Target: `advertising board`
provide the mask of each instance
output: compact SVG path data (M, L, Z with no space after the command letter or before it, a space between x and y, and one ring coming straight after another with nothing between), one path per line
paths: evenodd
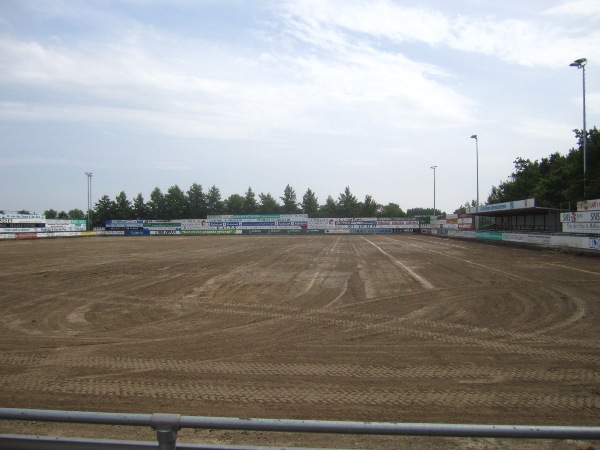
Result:
M600 223L600 211L585 211L583 212L571 212L561 213L560 216L561 223L586 222L593 222Z
M45 219L45 215L27 214L0 214L0 219L24 219L28 221L34 220Z
M128 229L124 230L124 235L129 236L136 236L149 235L150 231L146 229Z
M577 203L577 211L579 212L590 211L599 211L600 209L600 199L595 199L597 200L590 200L582 201Z
M562 232L574 233L595 234L600 234L600 223L588 223L582 222L570 223L562 223Z
M144 224L144 220L106 220L106 228L129 228L133 229L138 228L142 228Z
M491 240L502 240L502 233L500 232L476 231L476 236L478 239Z
M185 235L199 235L230 234L237 234L237 230L233 229L230 230L182 230L181 229L180 234Z
M516 201L487 205L478 206L474 207L470 207L467 209L467 213L472 214L477 213L499 211L520 209L529 208L535 207L535 199L531 198L531 199L520 200Z
M149 231L149 233L147 234L154 235L179 235L180 231L176 229L164 230L165 229L161 230L151 229L149 230L143 230L145 231Z

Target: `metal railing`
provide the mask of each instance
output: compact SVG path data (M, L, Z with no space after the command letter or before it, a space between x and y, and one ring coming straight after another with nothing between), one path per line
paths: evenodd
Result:
M477 425L469 424L398 423L380 422L362 422L237 418L186 416L174 414L132 414L68 411L0 408L0 419L7 420L60 422L86 424L141 426L151 427L155 431L159 450L185 449L273 449L282 447L254 447L230 445L177 444L177 432L183 428L258 431L346 434L423 436L434 437L471 437L592 440L600 439L600 427L578 426ZM98 449L127 450L144 448L157 448L157 442L56 437L46 437L12 434L0 434L0 449L28 449L32 450L77 449L93 450Z

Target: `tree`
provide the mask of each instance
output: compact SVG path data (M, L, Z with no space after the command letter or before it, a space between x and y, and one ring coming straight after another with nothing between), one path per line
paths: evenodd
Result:
M232 194L225 200L224 205L224 209L226 214L236 215L243 214L244 202L244 197L238 194Z
M57 218L57 219L64 220L68 220L69 218L68 212L62 211L58 213Z
M221 194L219 189L214 185L209 189L206 196L207 210L207 215L217 215L222 214L223 210L223 203L221 200Z
M264 214L278 214L280 211L280 206L271 194L267 193L267 194L262 193L259 194L260 204L258 208L259 213Z
M244 214L248 214L248 215L257 213L258 205L255 194L249 186L247 191L243 200L242 210Z
M137 193L139 194L134 198L133 202L132 207L133 218L138 220L147 218L148 210L143 197L141 193Z
M379 211L379 216L389 218L396 218L405 217L405 214L398 204L392 203L388 203L388 205L382 206Z
M354 195L350 192L350 188L346 187L343 193L339 195L337 204L340 217L350 218L359 216L359 205L358 201Z
M30 215L31 213L27 210L23 210L25 209L18 211L17 210L17 214L26 215Z
M74 220L81 220L85 219L86 215L85 214L82 210L78 209L73 209L68 212L69 219Z
M43 212L46 219L56 219L58 212L52 209L50 209Z
M147 205L148 209L148 217L155 220L164 219L167 213L166 208L166 202L165 197L159 187L155 187L155 189L151 192L149 201Z
M438 209L429 208L415 207L417 208L413 208L407 209L406 215L409 217L425 216L442 215L446 213L443 213Z
M297 201L295 190L288 184L284 190L284 196L279 198L283 201L281 208L282 213L287 214L296 214L300 212Z
M360 204L360 216L365 217L376 217L378 212L379 206L375 200L374 201L371 195L366 195L364 202Z
M169 188L165 197L165 201L166 213L165 218L170 220L173 219L181 219L186 217L188 208L187 199L183 191L176 185L174 185Z
M93 219L94 224L98 226L104 226L106 221L112 219L114 215L115 204L107 195L103 195L97 202L94 208Z
M129 201L125 192L121 191L115 198L114 207L114 219L128 220L133 218L133 212L131 206L131 202Z
M329 217L333 218L338 216L338 206L330 194L326 199L326 203L319 208L319 215L322 217Z
M310 188L309 187L304 195L301 206L302 212L306 214L310 217L316 217L319 211L319 207L318 200L314 192Z
M202 218L206 218L207 210L206 197L203 191L202 186L194 182L187 192L187 196L188 212L189 218L196 219Z

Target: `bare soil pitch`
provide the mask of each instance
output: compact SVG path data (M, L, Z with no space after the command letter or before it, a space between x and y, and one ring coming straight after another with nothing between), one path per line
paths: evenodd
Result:
M167 412L188 415L365 421L562 425L600 425L600 259L506 246L496 246L415 235L387 236L326 235L308 236L114 237L0 242L0 406L9 407L141 413ZM465 448L510 448L516 441L487 439L472 440L383 437L296 435L182 430L179 440L238 444L364 447ZM109 428L0 422L0 432L154 439L150 430L134 430L126 436ZM522 442L519 448L588 448L599 443Z

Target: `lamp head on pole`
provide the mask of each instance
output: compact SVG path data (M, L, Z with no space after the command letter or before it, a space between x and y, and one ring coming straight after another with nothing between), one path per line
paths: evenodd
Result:
M478 138L478 136L476 134L475 134L470 137L477 140Z
M431 166L431 170L432 168L435 172L435 169L438 167L436 166Z
M586 64L587 63L587 59L585 58L581 58L576 60L572 63L569 65L571 66L579 68L583 68Z

